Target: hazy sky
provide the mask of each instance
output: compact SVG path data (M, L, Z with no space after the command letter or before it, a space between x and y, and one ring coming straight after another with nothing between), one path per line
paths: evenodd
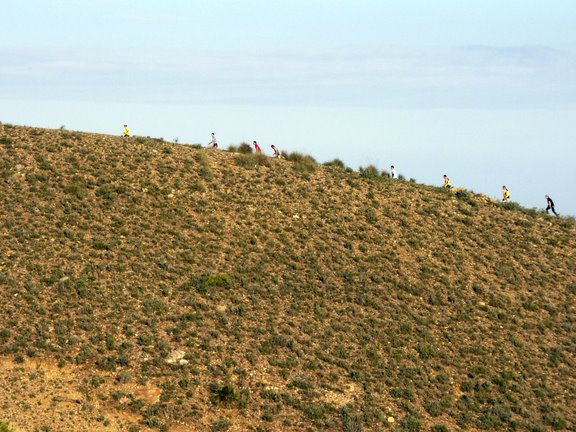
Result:
M266 151L272 143L285 150L306 152L322 162L338 157L354 168L374 164L383 170L394 164L400 173L424 183L441 185L443 174L448 174L454 184L499 198L502 184L508 185L513 200L529 207L543 207L546 192L554 198L559 213L576 215L576 24L576 0L307 0L263 0L77 1L3 0L0 33L0 122L120 134L125 121L135 133L194 143L208 143L213 130L222 146L257 139Z

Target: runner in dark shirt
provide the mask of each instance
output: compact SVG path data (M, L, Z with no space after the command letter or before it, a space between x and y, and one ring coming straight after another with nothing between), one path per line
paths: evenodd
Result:
M560 216L558 215L560 214L556 213L553 200L547 195L545 195L546 201L547 199L547 204L546 213L548 214L550 209L555 214L553 215Z

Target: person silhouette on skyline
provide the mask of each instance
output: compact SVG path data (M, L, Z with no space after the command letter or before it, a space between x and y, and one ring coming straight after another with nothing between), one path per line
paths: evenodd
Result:
M509 202L510 196L510 194L508 189L504 184L502 187L502 202L506 202L505 203Z
M559 214L555 211L555 206L553 200L547 195L545 195L545 197L547 201L546 213L549 214L549 210L553 210L552 211L558 218Z
M218 144L215 135L214 131L212 134L211 132L211 140L208 144L209 147L214 148L218 148Z

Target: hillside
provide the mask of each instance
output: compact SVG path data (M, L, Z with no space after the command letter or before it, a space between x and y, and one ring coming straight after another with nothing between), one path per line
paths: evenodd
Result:
M365 175L335 166L314 165L310 160L290 161L143 139L4 125L0 141L0 372L0 422L14 431L317 431L527 431L576 430L576 258L575 220L550 216L514 205L504 206L469 192L460 198L441 188Z

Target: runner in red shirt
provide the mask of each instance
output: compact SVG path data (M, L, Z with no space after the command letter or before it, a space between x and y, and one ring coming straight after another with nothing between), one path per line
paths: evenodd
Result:
M257 153L261 153L262 152L260 147L254 139L253 143L255 150Z

